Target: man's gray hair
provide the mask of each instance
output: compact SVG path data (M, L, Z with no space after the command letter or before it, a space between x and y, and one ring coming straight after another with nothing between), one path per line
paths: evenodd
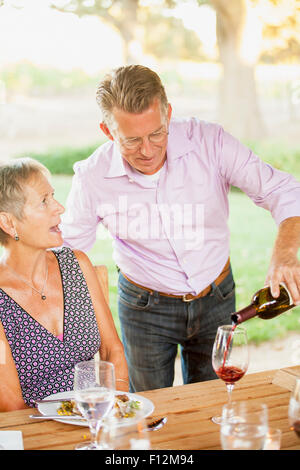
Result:
M161 106L161 110L163 115L167 116L168 102L165 90L159 76L153 70L141 65L131 65L118 68L106 75L97 88L96 100L102 112L102 118L104 123L109 127L114 127L115 123L113 117L113 109L116 108L131 113L141 113L147 110L152 104L155 99L159 99Z
M24 205L26 201L24 186L27 183L33 178L42 175L46 176L48 180L50 177L50 173L46 167L37 161L28 157L11 160L5 163L0 163L0 212L6 212L15 216L18 220L22 220ZM0 227L0 245L6 246L9 236Z

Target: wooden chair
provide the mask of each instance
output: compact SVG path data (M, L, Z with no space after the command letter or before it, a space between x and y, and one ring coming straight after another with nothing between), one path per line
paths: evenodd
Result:
M97 265L95 266L94 266L97 276L103 291L105 299L108 305L109 305L109 286L108 271L106 266L104 265Z
M106 266L104 265L96 265L94 267L98 279L104 294L105 299L108 305L109 305L109 288L108 271ZM97 352L94 357L96 360L100 360L100 354L101 353Z

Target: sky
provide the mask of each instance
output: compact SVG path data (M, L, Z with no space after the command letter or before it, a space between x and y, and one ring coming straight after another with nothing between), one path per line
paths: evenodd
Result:
M28 60L37 65L44 66L53 66L65 71L75 68L80 68L88 74L95 74L100 69L117 66L123 63L122 46L122 40L117 32L98 18L89 16L90 17L79 18L72 13L64 14L49 8L49 0L26 0L24 8L13 8L12 4L18 7L25 0L6 0L5 5L0 8L0 66L24 60ZM213 52L216 40L215 35L215 15L212 9L208 7L188 6L182 5L174 11L174 16L182 18L186 27L196 31L203 43L203 47L208 53Z

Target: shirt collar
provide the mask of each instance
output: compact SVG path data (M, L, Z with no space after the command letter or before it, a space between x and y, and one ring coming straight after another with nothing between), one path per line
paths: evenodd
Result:
M123 176L127 174L125 169L124 162L124 161L118 147L114 141L112 144L112 152L110 165L108 170L105 176L109 178L118 177Z
M171 120L169 130L167 152L167 158L168 164L172 164L177 159L188 153L194 149L194 146L191 139L192 132L189 132L188 125L181 120ZM118 177L128 175L125 167L125 163L117 145L114 141L112 147L111 163L105 176L108 178Z
M181 118L180 120L173 119L170 123L169 130L169 134L167 150L167 159L169 164L193 150L194 150L194 145L191 139L192 137L192 133L188 121L184 122Z

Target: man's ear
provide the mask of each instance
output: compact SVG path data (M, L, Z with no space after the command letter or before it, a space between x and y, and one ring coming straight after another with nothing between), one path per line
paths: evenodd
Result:
M111 140L115 140L114 139L105 123L103 122L100 123L100 128L105 135Z

